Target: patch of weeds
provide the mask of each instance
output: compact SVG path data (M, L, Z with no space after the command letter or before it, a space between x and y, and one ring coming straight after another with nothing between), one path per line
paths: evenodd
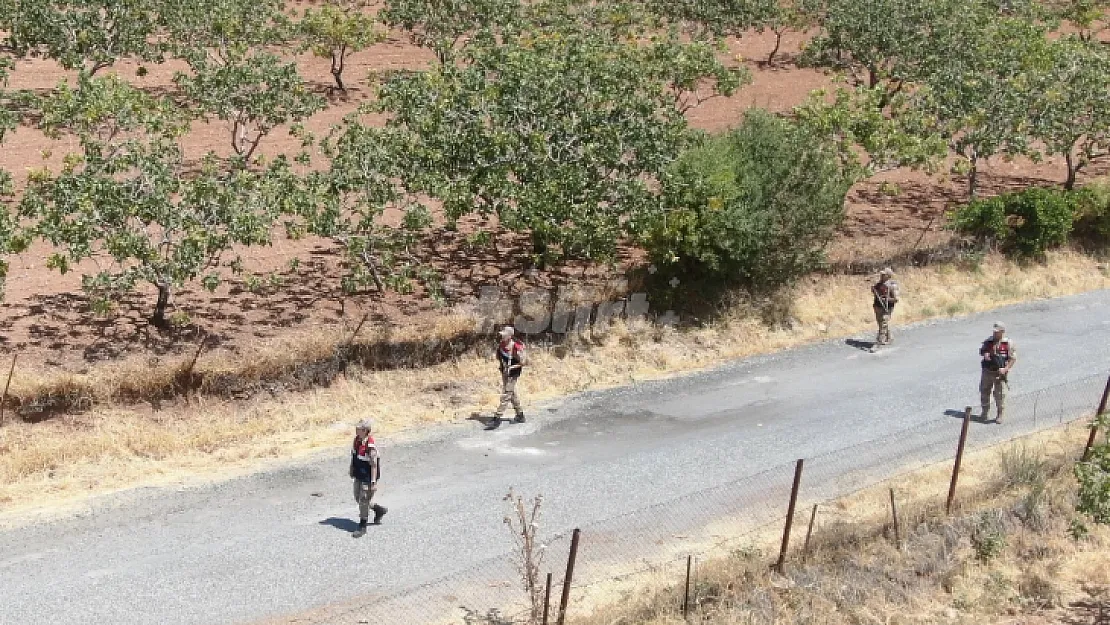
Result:
M1085 539L1089 536L1090 532L1089 528L1083 520L1079 518L1075 518L1069 523L1068 534L1074 541L1080 541Z
M977 559L981 562L987 562L995 558L1002 553L1007 544L1006 528L1001 511L994 510L983 512L976 516L972 522L973 529L970 538Z
M945 308L945 313L949 316L956 316L964 313L968 311L967 305L961 301L949 303Z
M169 319L170 325L177 328L182 328L188 326L192 321L191 317L186 311L177 311L172 314Z
M1024 444L1015 444L1001 450L999 460L999 480L1001 488L1010 489L1025 486L1040 486L1043 495L1044 485L1049 473L1047 463L1039 452L1030 449Z
M1018 589L1022 603L1042 609L1047 609L1060 605L1061 592L1058 586L1051 576L1040 572L1027 570L1022 576Z
M1034 483L1029 490L1017 503L1014 508L1014 514L1022 523L1026 527L1035 532L1044 532L1049 528L1048 497L1045 485L1041 483Z

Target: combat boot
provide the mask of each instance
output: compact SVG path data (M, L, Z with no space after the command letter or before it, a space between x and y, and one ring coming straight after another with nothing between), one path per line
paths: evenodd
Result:
M374 514L373 525L380 525L382 517L388 512L388 509L382 506L378 505L373 505Z
M358 528L352 535L355 538L360 538L366 534L367 520L365 519L360 520Z
M1004 411L1000 410L996 413L996 417L994 421L996 424L1000 424L1003 422L1004 418Z
M523 423L526 421L525 416L523 413L517 413L514 419L514 423Z

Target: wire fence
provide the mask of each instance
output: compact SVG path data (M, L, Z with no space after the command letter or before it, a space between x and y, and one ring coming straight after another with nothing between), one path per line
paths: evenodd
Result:
M649 592L654 582L681 583L689 566L695 579L697 573L693 563L748 547L755 538L781 532L797 464L792 461L723 485L711 487L654 505L580 526L580 536L567 598L569 618L637 593ZM364 597L330 622L338 625L383 622L405 625L503 625L532 623L528 597L515 564L518 554L511 551L435 580L380 597ZM925 424L804 460L795 518L808 517L811 506L837 499L896 476L954 458L965 415L949 411L947 418L928 417ZM1091 417L1110 387L1110 380L1100 374L1008 398L1006 427L973 427L964 451L973 451ZM569 529L541 537L542 571L552 576L549 623L557 623L574 531ZM796 549L807 528L795 526L790 536Z

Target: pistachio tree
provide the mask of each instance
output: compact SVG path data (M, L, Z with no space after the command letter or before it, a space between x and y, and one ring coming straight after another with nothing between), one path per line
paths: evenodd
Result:
M749 30L761 29L778 16L781 9L778 0L653 0L647 5L659 15L679 22L699 33L705 34L738 36Z
M215 119L225 122L230 130L230 144L234 154L250 162L262 140L279 126L302 121L325 107L324 99L312 92L298 72L296 65L268 52L243 46L233 46L224 52L218 61L204 56L191 59L192 73L179 72L174 79L195 109L196 115L207 121Z
M51 58L67 69L81 69L92 75L122 59L130 58L160 63L165 53L165 40L160 29L163 0L9 0L0 5L0 30L4 31L4 45L17 56Z
M885 108L895 96L914 84L943 74L949 66L960 61L966 50L966 44L993 18L978 0L876 0L865 2L858 0L806 0L806 5L819 27L818 34L804 47L802 65L826 68L844 76L850 85L882 90L882 96L874 102L879 109Z
M685 42L676 30L657 32L629 19L624 5L560 0L531 4L525 17L494 39L471 38L462 50L464 62L393 75L382 85L377 109L388 114L390 127L410 135L409 185L441 201L449 222L472 212L496 216L503 227L531 236L533 262L541 263L565 257L604 259L614 256L618 241L638 214L654 207L656 191L652 183L676 156L689 137L684 112L716 93L732 93L744 75L721 66L711 45Z
M385 39L385 32L378 27L377 19L366 13L364 8L357 3L339 4L329 2L317 10L307 9L298 26L304 48L312 51L315 56L330 59L330 72L339 91L346 93L347 89L343 77L347 59L353 54Z
M416 256L415 249L424 230L431 225L431 214L400 182L406 171L407 135L396 130L367 126L354 114L349 116L321 142L320 151L328 161L327 166L307 175L303 181L312 201L303 203L294 218L285 220L287 231L294 239L309 234L332 241L340 251L344 267L341 286L344 293L353 294L372 286L380 294L388 289L403 292L411 291L415 280L432 277ZM386 219L386 211L400 212L400 221Z
M278 214L295 209L297 187L290 162L277 158L259 172L240 167L228 170L220 159L209 156L196 174L187 170L178 140L188 124L172 101L147 94L110 75L94 78L83 74L75 87L62 83L42 103L42 129L50 136L69 135L78 138L79 150L66 156L59 172L41 169L30 172L27 188L19 204L20 217L32 224L34 234L54 246L46 265L60 272L82 271L82 284L98 309L105 310L121 295L143 284L152 285L158 294L150 322L157 327L165 327L172 291L198 279L205 288L216 289L223 275L242 270L231 250L268 244Z
M502 25L510 23L515 19L521 5L520 0L386 0L380 17L388 26L404 30L415 45L430 50L442 66L454 59L461 44L468 38L488 37Z
M1110 158L1110 52L1105 46L1087 41L1075 36L1066 36L1051 43L1052 64L1050 70L1042 74L1042 83L1032 91L1033 95L1029 116L1034 125L1032 133L1041 143L1048 154L1062 156L1066 167L1065 189L1073 189L1079 172L1093 163Z
M954 170L967 174L968 197L974 197L977 190L978 169L983 160L996 156L1028 156L1036 158L1041 154L1035 140L1035 122L1030 113L1054 64L1053 48L1043 25L1023 18L999 18L991 21L980 35L962 42L963 51L956 62L949 63L929 77L915 94L917 108L937 121L950 149L958 158Z

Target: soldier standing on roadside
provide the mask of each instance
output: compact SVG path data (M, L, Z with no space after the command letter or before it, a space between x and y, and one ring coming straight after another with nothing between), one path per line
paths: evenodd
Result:
M503 413L511 403L515 411L515 423L525 423L525 417L515 389L516 384L526 362L525 345L519 340L514 338L515 330L510 326L505 326L499 333L499 342L497 350L497 355L502 381L502 391L499 405L488 428L493 429L499 427Z
M380 458L374 439L371 435L371 423L367 420L363 420L356 427L356 435L353 442L349 474L353 481L354 497L359 506L360 518L358 529L352 534L356 539L365 535L370 508L374 510L373 524L379 525L382 517L386 514L388 508L375 504L371 505L380 477Z
M989 413L992 393L995 400L997 412L994 422L999 424L1003 421L1006 397L1008 390L1008 374L1016 362L1016 353L1013 344L1005 334L1005 325L1000 322L994 323L992 336L982 343L980 350L982 372L980 386L982 418L985 422Z
M879 274L879 281L870 287L873 295L873 307L878 327L877 338L872 348L873 352L880 346L887 345L892 342L889 326L890 320L895 304L899 301L900 295L898 283L893 280L893 270L885 267Z

